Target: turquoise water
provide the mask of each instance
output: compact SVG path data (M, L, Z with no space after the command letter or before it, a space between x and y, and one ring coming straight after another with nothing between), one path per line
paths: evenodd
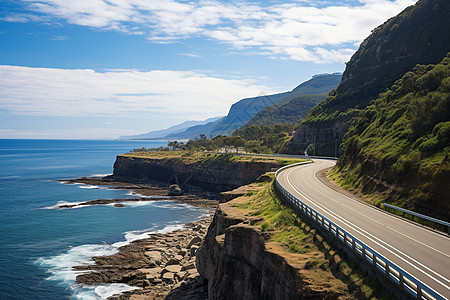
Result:
M121 208L105 205L60 210L53 207L57 204L64 202L78 202L96 199L119 198L131 198L130 191L122 190L111 190L100 187L81 185L67 185L53 180L112 173L112 168L116 155L127 152L134 148L147 147L158 147L167 143L156 141L101 141L67 140L0 140L0 299L102 299L119 291L128 290L129 286L119 285L106 285L83 287L75 283L76 274L71 266L92 263L91 257L115 253L118 247L132 240L145 237L148 233L169 231L196 220L206 213L206 209L196 208L173 201L160 201L137 203L124 203L127 207Z

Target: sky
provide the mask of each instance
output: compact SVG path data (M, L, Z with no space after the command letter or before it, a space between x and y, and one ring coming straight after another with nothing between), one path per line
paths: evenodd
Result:
M226 115L231 105L240 99L288 91L317 74L343 72L347 61L372 30L418 0L355 0L319 1L305 0L241 1L122 0L0 0L0 138L94 139L113 138L161 129L189 120L199 120Z

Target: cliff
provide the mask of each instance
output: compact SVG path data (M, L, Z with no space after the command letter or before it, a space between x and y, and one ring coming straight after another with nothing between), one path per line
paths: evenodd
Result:
M252 183L261 175L269 171L273 168L279 168L286 164L297 162L299 160L238 156L227 154L191 153L179 151L173 151L164 153L151 152L147 153L131 153L117 156L113 173L114 178L123 180L140 181L150 181L154 180L177 184L183 187L187 185L197 187L209 191L216 192L220 192L233 189L246 184Z
M313 142L321 144L323 149L315 154L322 155L330 155L333 151L335 140L340 140L343 136L333 133L335 127L339 127L345 132L349 129L351 117L359 116L358 110L363 109L381 93L390 87L407 72L412 70L418 64L437 64L450 50L450 2L446 0L420 0L414 5L407 8L401 13L378 27L362 42L359 48L347 64L340 85L329 94L328 98L312 109L296 132L292 144L285 150L289 152L297 151L302 152L311 142L310 135L316 135ZM304 134L305 130L309 134Z
M265 248L265 240L261 230L248 224L249 220L239 214L233 214L230 206L224 204L218 209L210 226L203 246L198 250L197 259L197 267L200 274L208 280L209 299L300 299L302 295L302 281L295 267L289 264L283 257Z
M296 216L293 210L283 205L273 191L272 182L269 177L269 182L251 185L249 189L254 190L240 197L219 205L202 245L198 250L196 256L197 271L207 280L209 299L335 299L392 299L390 294L375 281L366 276L350 263L343 262L339 254L322 240L318 234Z
M368 107L362 111L362 116L349 131L346 135L342 147L343 153L334 170L334 177L339 182L370 196L376 205L386 202L441 219L450 220L450 187L446 183L450 182L450 52L438 65L417 65L412 71L407 73Z

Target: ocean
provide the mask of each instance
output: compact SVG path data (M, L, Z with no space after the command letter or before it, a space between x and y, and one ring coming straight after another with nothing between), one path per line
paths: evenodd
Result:
M121 208L105 205L90 206L71 209L55 209L55 204L67 202L79 202L97 199L112 199L138 197L127 190L113 190L102 187L79 184L70 185L55 181L85 176L98 176L111 174L116 155L128 152L134 148L166 146L166 141L105 141L83 140L0 140L0 299L104 299L118 292L133 289L128 286L120 284L110 284L91 286L76 285L75 279L78 273L72 270L71 266L93 264L91 257L116 253L117 248L133 240L146 237L149 233L166 232L180 228L185 224L197 220L206 214L208 210L173 201L157 201L125 203L125 207Z

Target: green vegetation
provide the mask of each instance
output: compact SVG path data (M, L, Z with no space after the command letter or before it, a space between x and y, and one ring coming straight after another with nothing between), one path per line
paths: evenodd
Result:
M284 123L286 124L277 124L273 126L259 125L253 125L237 130L233 132L233 136L236 137L238 136L246 140L245 146L245 150L250 153L278 153L291 138L291 133L297 125L295 124Z
M175 151L146 151L132 152L123 154L128 157L145 158L156 160L166 161L169 160L174 161L178 160L186 164L199 163L208 166L215 162L222 166L227 166L239 161L250 161L254 162L263 161L270 161L282 165L287 165L295 163L307 161L306 159L284 158L265 156L264 157L247 155L240 155L221 153L211 153L200 151L179 150Z
M241 130L253 125L265 125L272 126L278 124L294 124L300 122L313 107L322 101L327 97L328 93L323 94L303 95L295 97L283 104L274 104L263 109L242 127Z
M363 110L359 119L346 135L342 147L344 153L331 176L344 186L357 189L374 198L374 204L379 205L384 202L449 220L450 216L450 204L448 200L450 195L450 156L450 53L438 65L417 65L412 71L407 73L388 90Z
M355 109L364 109L371 100L378 98L379 94L389 87L417 64L425 64L438 63L450 48L450 35L448 29L450 25L450 2L446 0L419 0L416 4L406 9L395 17L390 19L372 31L371 35L365 39L346 66L341 83L336 90L330 93L328 98L312 110L304 121L311 123L344 118Z
M374 278L362 273L352 261L344 261L337 250L326 242L321 236L298 216L293 209L286 205L275 192L273 185L274 174L268 174L273 179L262 184L261 188L249 196L245 196L232 202L231 205L244 210L247 215L258 217L250 222L251 225L258 226L264 233L269 235L266 244L276 243L289 252L294 253L304 266L301 271L303 277L312 285L323 286L337 294L345 295L343 299L393 299L393 296Z

